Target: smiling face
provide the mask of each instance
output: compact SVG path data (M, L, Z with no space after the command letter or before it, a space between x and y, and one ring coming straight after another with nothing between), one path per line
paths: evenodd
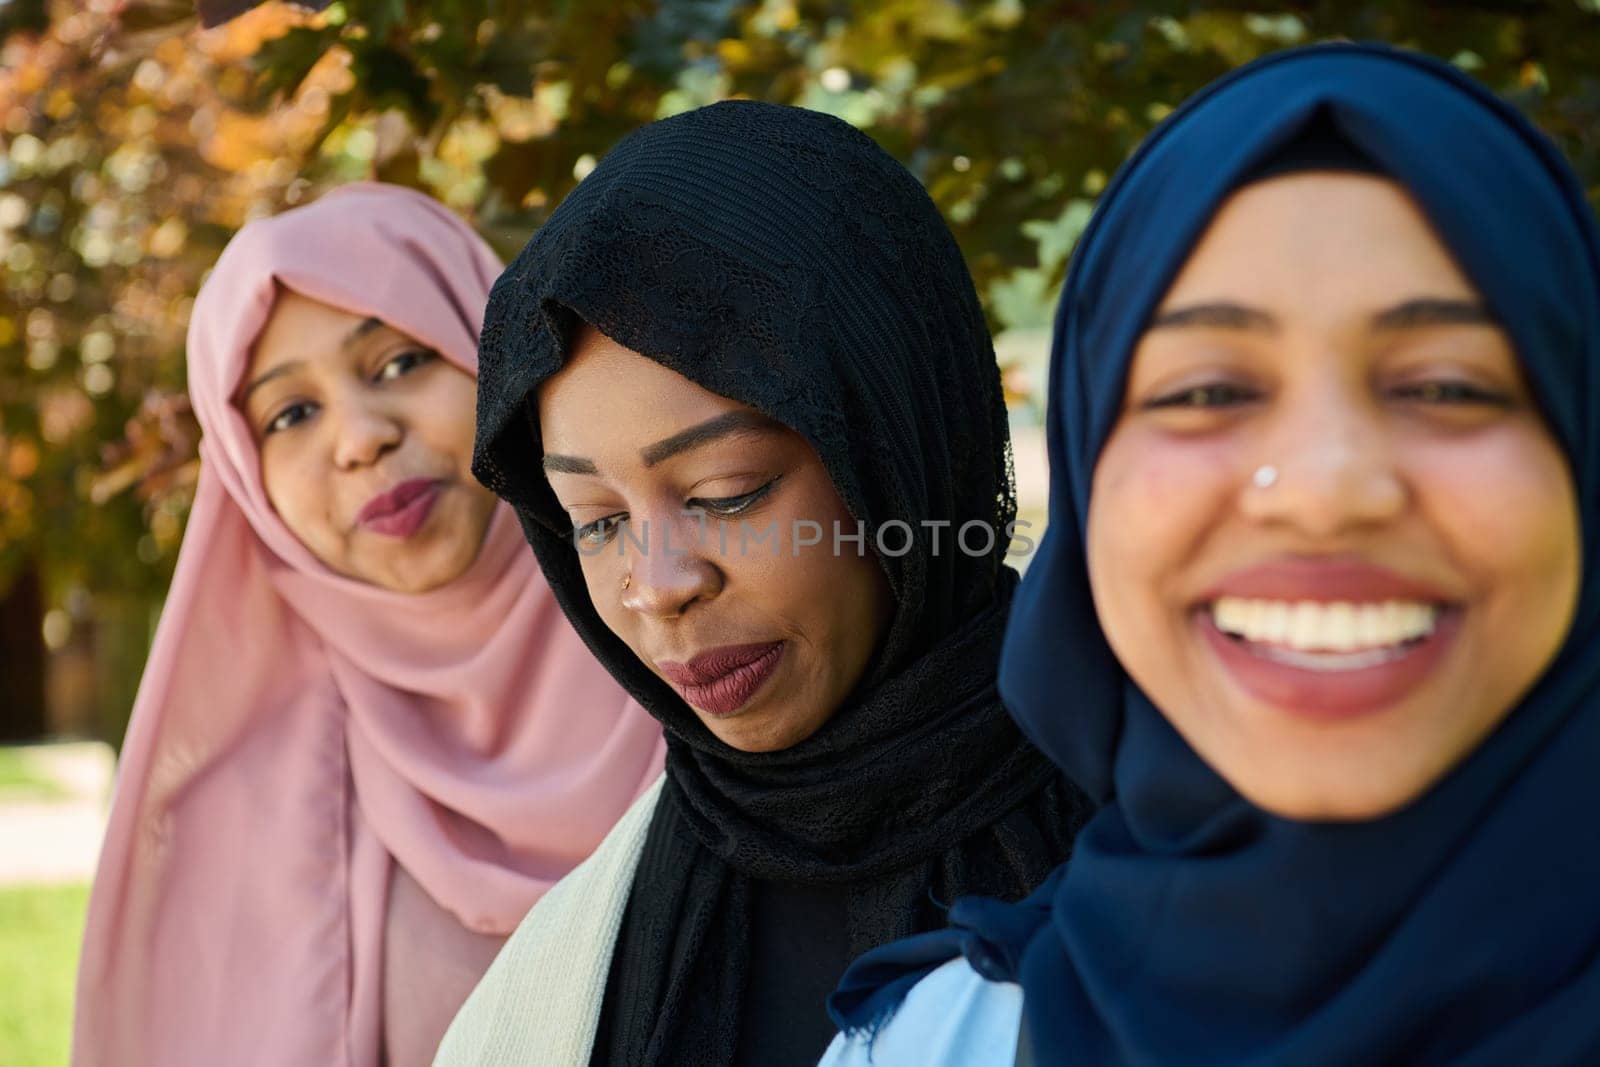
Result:
M417 342L377 320L351 314L283 289L256 345L237 400L260 449L262 482L272 505L287 527L317 558L335 572L394 591L421 592L449 582L464 572L477 556L495 506L495 497L470 476L476 394L475 379Z
M1223 206L1168 292L1133 355L1122 413L1094 471L1088 527L1088 561L1095 602L1106 637L1129 674L1203 759L1249 800L1277 814L1300 819L1371 819L1408 803L1466 757L1506 715L1554 657L1572 621L1579 584L1579 520L1568 465L1532 402L1510 343L1407 194L1388 180L1347 174L1305 173L1248 185Z
M571 521L589 594L600 618L652 672L675 688L716 738L745 751L774 751L794 745L822 727L858 683L892 614L892 595L876 558L846 541L836 555L831 531L856 528L815 451L803 437L742 404L726 399L586 328L576 340L566 365L539 388L538 406L547 478Z

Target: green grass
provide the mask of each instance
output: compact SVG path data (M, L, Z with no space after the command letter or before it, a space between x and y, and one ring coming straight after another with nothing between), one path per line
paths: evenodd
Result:
M0 748L0 797L7 799L57 799L67 795L63 787L48 774L38 767L25 748Z
M0 1062L12 1067L60 1067L68 1061L74 980L88 896L87 885L37 887L0 887Z

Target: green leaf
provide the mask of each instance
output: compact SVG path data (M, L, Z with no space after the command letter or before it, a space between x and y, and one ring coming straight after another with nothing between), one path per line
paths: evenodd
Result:
M279 37L266 41L251 59L251 66L260 73L255 86L262 104L272 98L293 96L318 61L337 40L338 31L332 27L320 29L296 27Z
M363 42L353 42L351 71L368 108L380 112L390 107L397 107L407 113L419 128L428 128L438 116L439 107L430 97L430 80L413 65L412 59L395 48Z

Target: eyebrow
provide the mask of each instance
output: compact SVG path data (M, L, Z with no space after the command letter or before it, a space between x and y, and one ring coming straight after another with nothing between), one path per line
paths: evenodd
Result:
M375 330L383 327L384 323L376 317L368 317L352 329L341 342L341 349L346 350L352 347L363 338Z
M1275 317L1264 311L1225 301L1218 301L1180 307L1156 312L1148 328L1152 330L1167 328L1202 327L1263 331L1268 332L1276 330L1278 324Z
M242 406L247 402L251 394L259 388L276 378L280 377L304 366L304 361L298 360L291 360L280 364L265 372L250 383L242 390L238 403Z
M1407 301L1372 316L1372 325L1374 329L1395 330L1440 325L1497 325L1485 304L1477 300L1457 298L1419 298Z
M267 371L246 386L241 392L239 401L241 405L247 402L250 395L261 386L296 369L304 366L304 361L292 360L278 365ZM383 327L384 323L376 317L368 317L352 329L341 341L341 350L347 351L362 339L375 330Z
M1372 315L1370 326L1376 330L1399 330L1441 325L1496 325L1494 318L1482 301L1462 298L1425 297L1408 300ZM1277 328L1277 319L1268 312L1225 301L1219 301L1181 307L1157 312L1148 329L1195 327L1264 331L1270 332Z
M584 458L554 453L547 453L543 456L542 463L543 469L548 473L564 473L590 475L598 474L598 469L592 461Z
M675 456L732 435L766 432L781 426L763 414L751 411L734 410L697 424L641 449L640 454L646 467L654 467ZM551 473L598 474L594 462L586 458L547 452L542 461L544 470Z

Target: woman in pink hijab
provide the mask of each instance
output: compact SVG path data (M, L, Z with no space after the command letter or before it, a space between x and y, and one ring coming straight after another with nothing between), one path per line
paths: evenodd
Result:
M81 1067L427 1064L452 1015L529 906L588 854L661 769L661 727L625 696L568 625L507 508L470 477L478 330L499 261L470 228L433 200L404 188L363 182L242 230L223 253L195 305L188 343L190 392L203 429L201 478L175 576L125 741L108 833L92 897L77 996L74 1061Z

